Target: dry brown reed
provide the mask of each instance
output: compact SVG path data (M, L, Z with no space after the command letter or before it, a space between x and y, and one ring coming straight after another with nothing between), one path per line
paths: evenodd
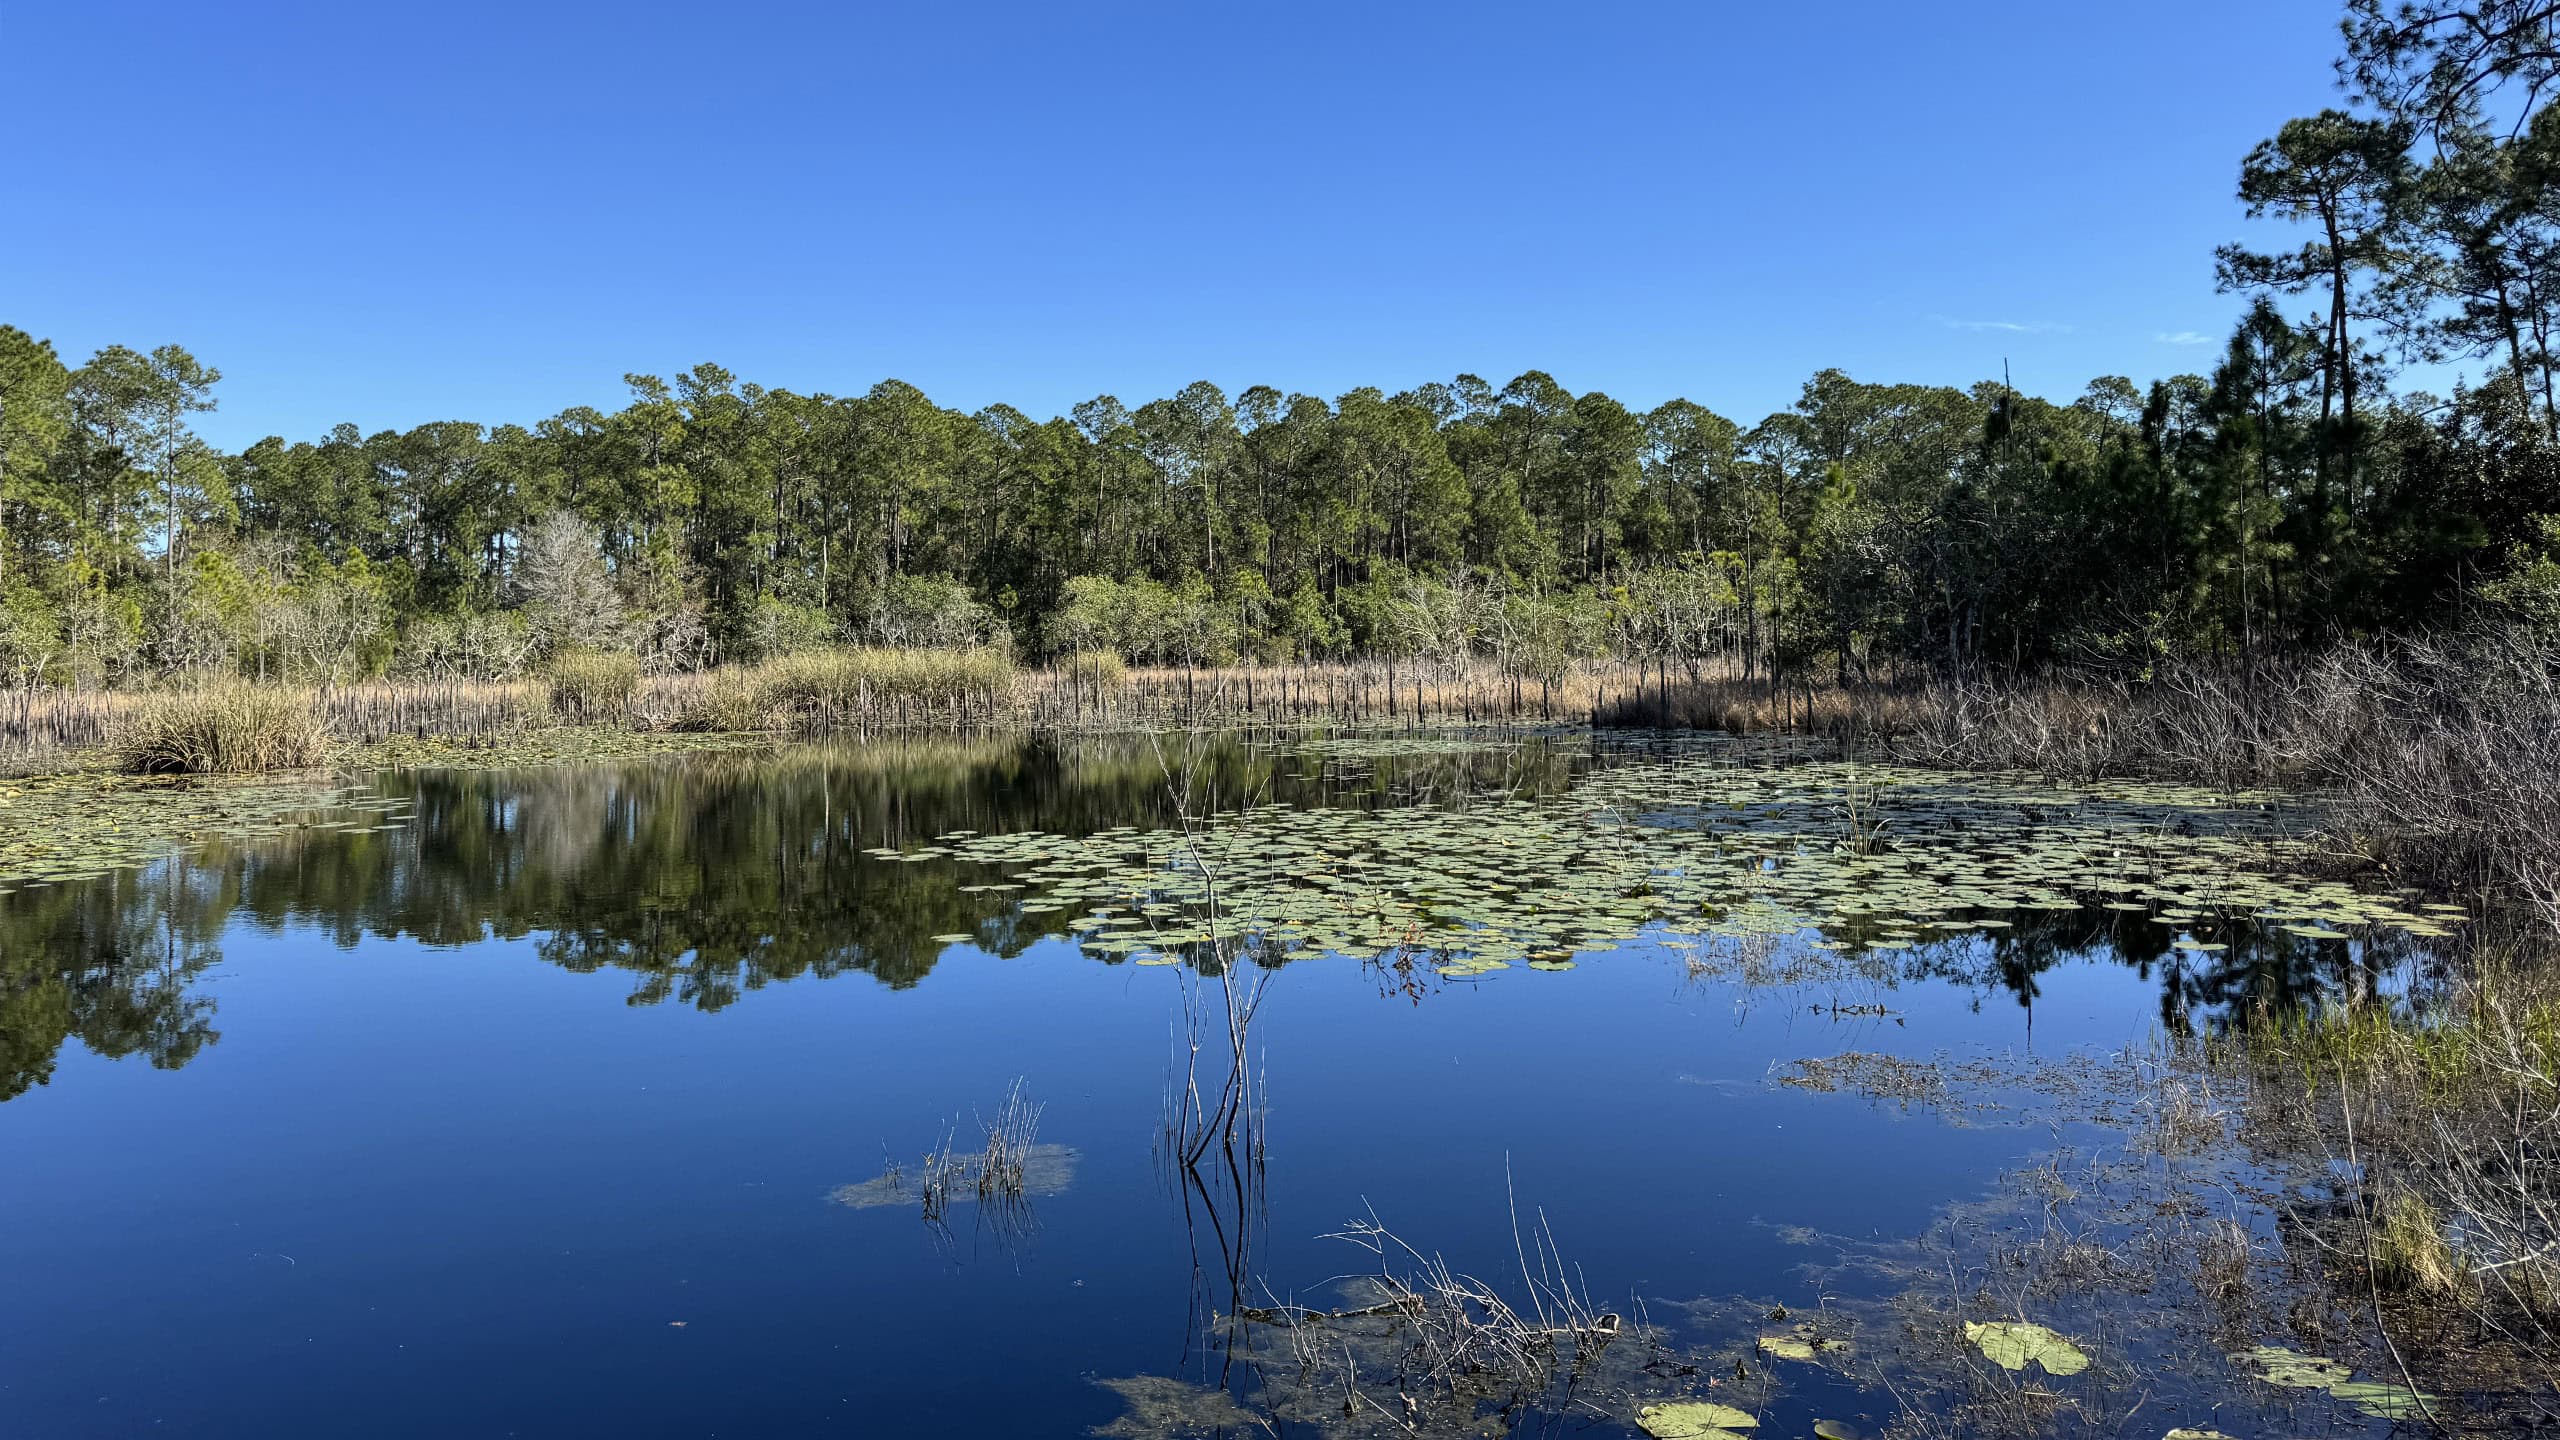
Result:
M562 720L581 725L618 724L629 718L641 675L638 659L628 654L575 649L554 657L545 671L546 693L552 712Z
M977 1165L975 1184L981 1199L1019 1199L1026 1194L1026 1171L1036 1139L1039 1120L1044 1107L1027 1099L1024 1079L1017 1077L1010 1085L993 1119L984 1123L985 1145Z
M240 681L153 695L123 714L112 736L119 768L142 774L239 774L308 767L320 763L329 751L325 734L306 697L297 691L262 688Z

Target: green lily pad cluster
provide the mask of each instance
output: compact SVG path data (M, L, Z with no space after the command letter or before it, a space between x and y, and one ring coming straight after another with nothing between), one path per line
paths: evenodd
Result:
M398 828L409 802L380 796L370 789L305 778L243 781L114 776L82 773L0 783L0 888L81 881L151 862L190 842L252 840L302 831L376 830Z
M2230 1363L2270 1384L2286 1388L2319 1389L2375 1419L2422 1418L2430 1398L2404 1386L2354 1379L2352 1368L2328 1358L2312 1356L2281 1346L2261 1345L2226 1356Z
M2006 929L2017 912L2095 907L2168 928L2190 949L2210 951L2224 942L2197 938L2236 924L2285 926L2312 939L2447 935L2461 912L2287 871L2307 853L2293 835L2303 817L2278 798L2156 784L2066 789L2027 781L1827 761L1744 769L1706 752L1603 768L1558 798L1477 800L1462 807L1365 810L1271 804L1211 817L1190 833L1120 826L1086 835L950 833L923 847L874 851L882 861L958 860L999 868L1031 894L1026 913L1080 912L1070 926L1097 955L1176 953L1217 940L1367 959L1394 950L1431 952L1454 978L1594 952L1658 926L1676 938L1816 935L1824 949L1893 949Z
M1488 738L1459 735L1345 735L1302 739L1285 747L1294 752L1344 760L1365 760L1422 758L1481 753L1515 748L1509 743Z

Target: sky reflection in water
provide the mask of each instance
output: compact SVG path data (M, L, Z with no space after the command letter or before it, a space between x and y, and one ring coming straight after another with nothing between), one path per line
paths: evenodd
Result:
M983 867L865 857L960 829L1074 834L1170 819L1165 773L1152 745L918 742L854 751L385 779L412 816L404 830L325 832L0 897L0 1259L12 1296L0 1329L0 1431L43 1436L965 1433L1077 1436L1122 1408L1092 1377L1199 1372L1193 1233L1155 1161L1182 971L1096 960L1059 933L1074 911L1018 916L1020 894L959 891ZM1895 978L1758 989L1700 977L1651 936L1552 974L1515 967L1402 995L1377 967L1329 957L1281 967L1254 1043L1267 1058L1270 1153L1252 1267L1270 1286L1312 1293L1365 1258L1319 1236L1368 1209L1463 1267L1501 1277L1514 1263L1505 1183L1546 1216L1598 1300L1742 1296L1803 1303L1795 1225L1841 1234L1912 1234L2051 1136L1771 1085L1773 1065L1855 1049L1914 1055L2100 1050L2338 981L2346 949L2277 934L2185 956L2103 912L2067 912L1893 954ZM1200 806L1451 804L1470 794L1557 795L1610 759L1577 739L1472 753L1291 753L1224 743L1198 758ZM910 1209L833 1205L829 1192L914 1160L955 1122L965 1145L1016 1075L1045 1106L1039 1137L1081 1152L1071 1183L1001 1235L964 1205L939 1237Z

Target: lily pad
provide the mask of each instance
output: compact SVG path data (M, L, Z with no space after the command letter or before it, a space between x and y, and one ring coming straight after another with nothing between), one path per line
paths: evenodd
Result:
M2428 1397L2404 1387L2383 1382L2350 1380L2331 1385L2327 1388L2332 1397L2353 1406L2369 1417L2394 1420L2423 1417L2426 1412Z
M2021 1371L2031 1363L2038 1365L2049 1375L2066 1376L2084 1371L2090 1362L2087 1354L2061 1335L2042 1325L2022 1322L1967 1322L1964 1335L1990 1360L2011 1371Z
M2309 1356L2282 1346L2260 1345L2248 1351L2234 1353L2226 1357L2233 1365L2254 1371L2260 1379L2280 1387L2324 1389L2349 1382L2353 1376L2351 1368L2324 1357Z
M1756 1417L1735 1407L1709 1402L1683 1401L1647 1405L1638 1410L1637 1425L1656 1440L1714 1440L1732 1435L1735 1431L1756 1428L1759 1423Z

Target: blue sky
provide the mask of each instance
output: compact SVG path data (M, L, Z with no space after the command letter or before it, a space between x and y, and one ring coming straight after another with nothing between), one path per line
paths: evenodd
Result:
M2021 387L2067 398L2102 372L2144 379L2209 365L2217 341L2239 306L2213 290L2211 247L2247 232L2231 191L2239 157L2288 117L2331 104L2336 0L2082 4L1074 5L180 4L7 0L0 23L21 130L0 235L0 320L51 338L75 364L102 344L182 342L227 376L204 432L219 443L458 418L528 422L574 404L618 404L625 371L671 372L708 358L764 385L844 394L896 375L963 409L1005 399L1043 417L1105 390L1134 403L1198 378L1322 393L1537 368L1643 407L1682 394L1748 422L1788 402L1826 364L1865 379L1968 383L2009 365Z

